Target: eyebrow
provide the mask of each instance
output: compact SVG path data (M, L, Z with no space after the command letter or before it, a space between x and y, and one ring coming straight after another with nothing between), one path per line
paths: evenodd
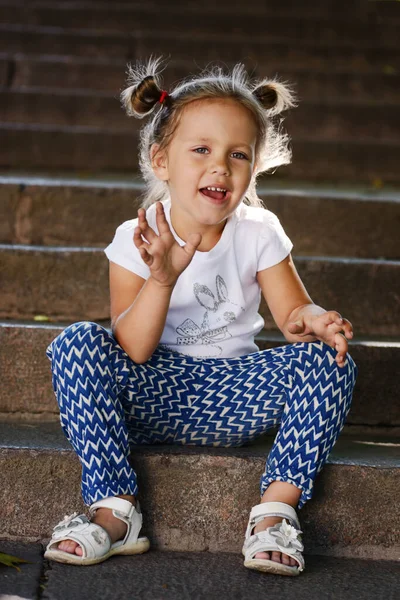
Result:
M207 142L214 141L210 138L205 137L202 137L198 138L194 138L187 141L191 143L200 142ZM247 144L242 142L240 142L236 144L232 144L232 146L237 147L241 146L246 148L250 151L251 151L251 147Z

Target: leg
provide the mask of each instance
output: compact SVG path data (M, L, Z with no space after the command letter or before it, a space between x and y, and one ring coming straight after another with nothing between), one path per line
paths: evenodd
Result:
M77 453L82 465L82 496L87 505L105 497L117 495L134 503L137 490L136 475L129 463L129 455L128 434L124 419L124 410L119 397L130 371L125 355L112 336L102 326L88 322L80 322L67 327L47 348L47 354L52 362L52 379L55 395L60 408L60 420L63 431ZM113 542L124 537L127 525L114 517L111 510L103 508L96 511L93 521L103 526L108 532ZM74 541L64 541L58 546L62 550L82 555L82 550Z
M172 443L183 424L183 400L192 389L192 380L196 381L198 376L187 367L185 357L155 351L149 361L140 365L133 362L107 330L95 323L81 322L68 327L47 347L47 354L52 363L54 389L60 409L60 421L67 438L77 453L82 465L82 496L87 505L109 496L118 496L134 503L137 490L136 474L129 464L130 444ZM110 509L102 508L97 510L93 520L107 530L113 542L125 536L126 525L114 517ZM81 549L73 540L63 542L58 546L62 550L83 554Z
M237 446L254 439L278 423L284 408L286 399L284 384L288 368L281 356L283 348L279 348L255 353L246 357L208 361L203 364L203 400L193 404L196 426L187 431L188 443L203 441L212 445ZM273 482L265 493L262 501L280 501L296 506L302 491L289 483ZM283 520L278 517L271 517L258 523L253 532L258 532ZM274 552L272 558L285 564L296 565L296 561L286 555ZM256 558L271 558L267 552L257 553Z
M268 458L265 470L260 482L261 494L261 502L280 501L301 508L312 495L314 479L322 468L344 424L351 405L352 395L358 370L352 358L348 355L345 367L339 368L334 360L335 351L321 342L307 344L294 344L287 348L291 354L293 346L296 354L291 362L287 400L282 416L281 425ZM259 522L254 531L258 532L281 521L279 517L272 517ZM295 564L295 560L274 551L270 559L287 564ZM269 553L261 552L256 555L257 558L269 558Z
M281 421L281 426L268 458L265 471L261 479L261 501L282 501L294 507L301 506L311 497L313 480L325 461L344 424L350 406L357 370L352 358L348 355L345 367L339 368L334 359L336 352L321 342L288 345L237 358L203 360L201 366L203 377L199 380L198 395L186 410L188 426L182 437L182 443L221 446L238 446L257 437ZM256 532L281 520L277 518L257 524ZM296 564L291 560L285 556L285 564ZM267 558L264 552L259 558Z
M127 363L127 356L106 329L97 324L88 322L79 322L68 327L48 346L47 353L52 362L52 380L56 398L60 409L60 422L64 433L78 455L82 465L82 496L85 504L89 505L102 498L119 494L137 495L136 475L129 463L130 449L128 443L128 435L120 396L130 372L130 367Z
M301 490L298 508L302 507L312 496L314 480L326 461L342 429L351 406L352 396L358 369L348 353L345 368L338 367L334 359L336 351L321 342L291 344L286 346L285 359L289 367L285 383L286 401L281 419L281 425L266 463L266 467L260 481L261 497L272 481L280 481L290 483Z

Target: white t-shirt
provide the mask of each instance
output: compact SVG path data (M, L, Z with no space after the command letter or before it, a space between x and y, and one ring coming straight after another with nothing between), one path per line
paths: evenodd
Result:
M206 358L225 358L242 356L258 351L254 338L264 326L264 320L258 312L261 298L261 289L256 279L256 273L280 262L289 254L293 246L276 215L267 209L249 206L241 203L227 221L218 243L208 252L196 252L190 264L179 277L172 293L164 329L159 343L183 354ZM138 222L137 218L123 222L117 229L113 241L104 250L109 260L146 279L150 276L150 270L143 261L133 241L133 232ZM163 201L165 214L174 237L181 246L185 244L172 228L170 217L171 199ZM145 211L149 225L158 233L155 217L155 203Z

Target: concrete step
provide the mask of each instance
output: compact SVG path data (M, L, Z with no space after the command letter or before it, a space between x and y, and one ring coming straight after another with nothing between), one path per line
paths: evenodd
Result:
M0 371L3 375L0 391L0 419L17 422L30 420L41 421L59 421L59 411L52 387L50 363L45 353L46 347L68 324L12 321L2 321L0 325ZM352 407L347 419L347 425L363 427L379 426L381 428L387 427L389 432L396 428L400 431L400 407L398 385L396 374L400 356L400 342L387 339L361 338L349 342L349 352L359 368L359 372L353 396ZM265 349L288 344L280 332L264 331L255 339L260 349ZM99 321L103 326L110 330L110 321Z
M241 11L259 14L258 11L270 11L277 10L279 14L289 16L301 14L303 16L314 16L319 15L334 18L340 15L345 15L350 19L358 18L381 22L387 20L400 21L400 12L398 4L398 0L369 0L366 2L363 0L327 0L322 3L317 0L302 0L301 5L295 0L284 0L279 3L279 7L268 0L262 4L256 0L252 0L245 4L236 0L232 2L229 0L222 0L219 4L220 9L233 6L239 6ZM213 4L213 0L204 0L203 9L212 10ZM196 0L188 0L187 7L191 9L197 5Z
M131 462L138 476L139 493L144 517L144 533L151 539L153 548L183 551L240 552L250 508L259 502L259 481L275 434L261 436L252 445L230 448L170 445L132 447ZM396 493L400 466L399 437L382 441L378 434L370 436L349 436L342 433L315 482L313 498L299 512L307 554L316 554L397 560L399 549L392 499ZM5 539L36 540L50 537L52 528L64 515L85 509L80 493L81 466L78 458L57 423L28 423L20 424L0 423L0 483L4 498L0 506L0 535Z
M239 554L225 553L156 551L152 549L143 555L114 557L99 565L95 565L88 569L81 569L43 559L44 544L33 543L2 541L2 548L5 552L28 560L30 564L21 565L21 572L9 568L0 584L4 599L19 598L34 599L41 597L35 593L40 588L40 596L57 600L80 600L99 597L105 600L132 597L132 589L143 600L217 600L229 598L236 600L246 600L250 597L264 598L266 585L270 594L285 600L291 600L295 592L297 600L344 598L358 597L363 600L383 597L389 600L393 600L400 569L397 561L390 561L314 556L305 554L306 570L297 578L280 577L251 571L243 567L243 557Z
M130 132L112 131L101 128L72 126L63 128L58 126L17 123L0 123L0 135L2 142L0 149L0 168L4 171L18 169L57 170L75 170L88 174L106 170L115 173L138 171L138 155L132 152L132 148L137 147L138 139ZM293 160L292 165L279 167L278 174L283 178L309 181L311 165L313 181L331 183L356 181L366 185L378 180L393 185L400 183L400 175L397 158L400 148L399 143L369 141L356 141L352 138L337 141L313 140L297 138L292 140Z
M0 303L0 318L32 319L36 314L43 314L53 319L92 320L109 319L108 261L102 249L98 248L29 246L0 245L0 263L2 267L3 292ZM333 307L352 322L356 335L381 335L395 337L400 335L400 327L397 316L399 308L397 291L400 287L400 262L370 259L358 259L335 257L304 257L294 254L294 262L301 278L314 302L328 309ZM265 329L276 329L276 325L263 299L259 310L265 320ZM382 302L382 290L385 290L385 303Z
M222 0L216 5L210 0L205 0L202 6L213 14L226 10L227 6L236 11L243 14L250 12L256 14L272 13L274 9L280 14L295 14L308 15L312 17L319 15L333 18L338 15L342 14L345 8L349 17L357 16L361 19L382 19L386 16L394 17L399 16L399 9L396 0L369 0L367 4L362 0L327 0L322 4L316 0L303 0L300 10L298 3L291 0L283 0L279 3L279 7L267 0L261 4L256 0L252 0L244 4L236 0ZM54 6L59 6L66 9L73 4L74 8L81 5L103 8L108 6L107 0L76 0L72 2L68 0L55 0L51 2L44 0L15 0L15 4L22 7L29 6L37 6L47 8ZM141 6L140 2L133 0L116 0L112 5L115 9L124 10L129 7L136 10ZM199 4L194 0L187 0L187 10L193 12L199 12ZM146 6L154 10L163 5L161 0L149 0ZM10 5L10 0L0 0L2 5ZM173 1L170 8L175 9Z
M33 173L19 173L13 174L0 174L0 243L67 246L105 247L112 239L118 224L137 216L136 198L145 190L138 176L108 177L104 174L93 178L71 174L55 174L43 176ZM400 194L398 189L363 187L336 187L298 182L290 185L274 177L274 181L258 185L258 195L268 209L277 214L294 245L296 254L307 256L311 255L328 256L350 256L354 258L376 258L399 259L398 233L400 226Z
M62 57L0 53L0 81L4 87L17 90L21 88L50 88L60 90L97 90L107 92L115 90L115 95L122 88L125 76L126 62L120 59L111 60L103 59L82 59L74 56ZM384 103L391 104L400 102L399 75L394 73L389 64L384 67L384 73L380 70L368 73L360 73L348 71L332 72L290 69L290 65L282 66L278 73L281 79L293 83L301 101L363 103L371 105ZM193 72L193 61L181 59L171 59L162 75L166 89L171 89L175 82L185 77L189 72ZM266 66L254 65L251 71L253 78L262 77L269 73L275 75L275 71L268 63ZM233 65L232 61L224 61L230 69Z
M3 90L0 94L0 121L6 123L47 124L64 127L74 126L103 128L105 134L107 129L124 132L128 129L132 135L137 137L143 124L137 120L127 118L116 93L103 93L80 90L61 90L47 88L36 90ZM285 128L294 139L333 141L340 141L344 138L352 138L358 141L377 142L381 143L388 142L396 143L400 138L400 119L397 105L358 105L351 103L320 103L303 101L296 109L285 114Z
M268 64L269 69L278 69L283 65L290 64L292 68L326 69L368 72L379 68L383 71L388 65L397 72L400 68L400 50L396 47L384 47L374 40L364 45L355 45L349 42L339 46L330 42L323 43L307 42L290 44L286 41L276 41L271 39L264 33L258 36L226 33L210 34L194 36L191 30L184 30L177 34L162 29L155 34L153 29L146 31L138 30L126 33L66 30L60 28L0 24L0 52L90 57L124 58L128 60L137 57L165 54L169 55L173 46L175 55L190 57L200 66L204 66L210 61L240 60L251 67L254 62Z
M396 23L400 18L400 11L396 0L350 0L327 0L323 4L316 0L302 0L301 9L295 0L284 0L277 6L269 1L261 3L256 0L251 1L245 4L236 0L221 0L217 5L211 0L205 0L201 7L195 0L188 0L184 10L191 14L198 14L205 10L213 16L225 11L229 7L231 13L239 15L253 14L257 16L266 15L276 15L290 17L307 17L311 19L319 18L323 19L340 20L344 14L350 19L358 19L362 21L383 23L390 20ZM47 10L56 7L61 10L74 10L81 7L90 7L93 11L108 9L109 3L104 0L76 0L72 3L64 0L54 0L50 2L43 0L14 0L13 5L23 8L42 8ZM139 10L142 6L141 2L128 0L118 0L109 7L116 11ZM163 5L162 0L149 0L143 10L158 12ZM179 12L179 3L175 4L171 2L168 9L175 12ZM1 0L0 5L9 6L12 0Z
M258 11L258 18L234 5L229 12L218 6L213 7L206 11L202 5L182 12L180 6L170 6L168 11L154 11L153 5L130 6L106 5L102 4L90 5L83 3L42 5L16 4L9 1L0 5L0 23L14 25L16 24L43 28L53 27L62 30L92 30L104 33L142 31L148 31L160 29L179 35L186 29L190 29L193 36L208 34L249 34L253 36L268 35L268 39L279 41L291 39L297 43L303 42L342 44L370 44L372 39L379 46L397 46L400 30L399 24L388 21L383 24L377 20L348 18L342 13L337 12L333 17L324 16L302 15L301 11L289 17L285 14L279 15L270 10Z

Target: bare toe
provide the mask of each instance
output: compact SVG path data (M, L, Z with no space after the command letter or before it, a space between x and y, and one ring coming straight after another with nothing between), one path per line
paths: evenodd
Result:
M58 544L57 549L66 552L73 554L77 554L78 556L82 556L83 552L81 547L75 542L71 540L64 540Z
M279 552L274 551L273 553L272 551L272 555L271 559L276 562L281 563L281 553Z
M269 560L270 558L270 557L269 553L265 552L259 552L255 554L254 558L265 559Z
M282 553L281 557L282 563L283 564L290 566L291 561L289 556L285 554Z

